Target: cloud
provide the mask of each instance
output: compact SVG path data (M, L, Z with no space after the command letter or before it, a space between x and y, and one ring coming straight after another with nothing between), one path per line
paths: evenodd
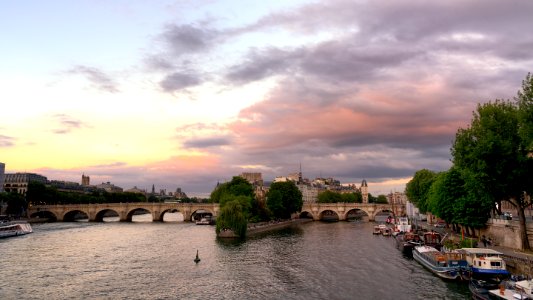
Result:
M228 137L206 137L202 138L194 138L187 140L183 142L183 147L188 148L206 148L222 146L229 145L231 144L231 139Z
M236 84L246 83L263 79L273 75L284 74L289 70L286 70L293 65L292 60L297 60L297 53L294 53L275 48L270 48L266 49L251 49L246 58L243 59L239 64L229 67L225 79Z
M76 129L80 129L85 127L89 127L88 125L79 120L74 119L70 116L63 114L57 114L52 117L59 123L60 128L55 130L54 129L54 133L59 134L66 134Z
M203 27L196 26L189 24L180 25L170 24L165 27L165 29L161 35L161 37L168 47L173 55L178 57L183 55L207 51L212 47L219 36L219 31Z
M81 65L77 65L68 71L68 73L75 74L83 75L86 79L90 81L94 87L102 91L113 93L119 92L118 85L113 79L106 74L100 70L94 67L90 67Z
M180 90L200 84L202 81L200 77L195 74L189 73L174 72L165 76L165 77L160 83L161 88L166 92L172 93Z
M15 145L14 140L15 142L15 138L9 136L1 135L0 136L0 148L4 148L11 147Z

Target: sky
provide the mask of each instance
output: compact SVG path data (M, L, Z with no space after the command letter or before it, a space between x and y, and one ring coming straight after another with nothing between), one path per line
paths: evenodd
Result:
M42 174L50 179L80 182L82 174L89 175L92 183L110 182L126 189L134 187L172 191L179 187L190 196L208 196L216 185L244 172L261 172L265 181L302 170L304 178L333 177L344 183L360 183L365 178L372 195L401 191L417 170L445 171L451 166L450 149L458 129L467 127L478 104L497 99L513 99L533 65L533 1L458 0L444 1L336 1L223 1L205 0L185 1L155 0L151 1L101 0L57 1L0 1L0 162L6 163L6 173L31 172Z

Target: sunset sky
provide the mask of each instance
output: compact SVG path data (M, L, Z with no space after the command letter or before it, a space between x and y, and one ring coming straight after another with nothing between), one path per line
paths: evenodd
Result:
M215 185L243 172L261 172L266 180L298 171L300 164L305 177L333 177L344 183L359 183L366 178L371 194L381 194L402 190L415 171L425 168L441 172L451 166L450 148L458 128L467 126L477 103L514 97L527 73L533 71L533 1L332 1L189 1L25 0L0 2L0 162L6 163L6 172L36 172L51 179L81 182L81 174L90 175L92 185L109 181L126 189L134 187L172 191L180 186L187 195L207 196Z

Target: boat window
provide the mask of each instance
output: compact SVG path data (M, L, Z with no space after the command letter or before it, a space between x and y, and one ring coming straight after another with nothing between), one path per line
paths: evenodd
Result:
M500 267L501 265L501 263L499 262L491 262L491 266L494 267Z

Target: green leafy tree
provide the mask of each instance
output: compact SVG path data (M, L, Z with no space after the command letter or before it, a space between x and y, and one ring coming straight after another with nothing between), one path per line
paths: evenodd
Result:
M254 198L254 193L253 186L245 179L239 176L234 176L231 181L226 183L220 184L215 188L211 194L210 201L212 203L220 203L221 199L226 195L231 195L238 196L242 195L247 196Z
M221 209L216 224L216 230L217 234L224 230L230 229L238 236L242 238L246 237L247 225L247 218L245 210L239 200L235 199L227 202Z
M318 203L336 203L343 202L343 200L341 194L329 190L325 190L325 191L319 193L318 198Z
M406 194L410 201L419 209L421 213L426 213L428 209L427 208L427 203L429 191L433 182L436 178L437 174L435 172L425 169L423 169L416 172L414 176L406 185Z
M525 79L522 83L522 90L517 93L517 97L514 98L518 106L518 116L520 125L519 128L519 133L521 137L524 142L524 148L523 150L527 153L532 153L533 149L533 76L529 72ZM531 194L531 191L528 193Z
M529 154L529 145L531 137L524 133L526 125L522 124L524 117L520 117L523 109L531 103L531 87L533 83L529 74L527 80L524 84L524 92L519 92L518 103L499 100L478 105L477 109L473 114L473 118L468 128L459 128L452 148L453 164L459 168L469 184L471 191L486 201L494 203L501 200L510 202L517 210L519 218L523 249L530 250L526 229L524 209L531 204L524 193L531 194L533 186L533 159Z
M280 216L284 215L285 208L283 204L283 196L280 190L270 190L267 195L267 201L266 201L268 209L269 209L273 216Z
M341 194L342 200L342 202L347 203L356 203L356 195L353 193L343 193L345 194Z
M384 195L378 195L378 197L376 199L375 203L382 204L384 204L388 203L387 197Z
M9 215L18 217L23 216L24 216L28 206L26 201L23 195L20 194L15 192L11 192L9 193L2 193L4 194L3 199L4 197L3 201L7 203L6 214Z
M358 203L362 203L363 201L363 197L361 192L359 191L358 191L354 193L355 201L353 202Z
M449 224L459 224L472 229L484 227L490 215L490 212L494 204L490 199L476 193L477 189L475 186L476 182L464 178L460 171L457 167L452 167L447 171L438 173L438 174L430 189L428 196L428 210Z
M293 182L288 181L286 182L278 182L272 183L268 192L267 193L267 205L270 210L269 200L270 196L278 190L281 195L281 201L283 208L282 210L276 210L276 212L271 210L274 217L279 218L286 219L290 218L291 214L295 212L301 211L303 205L302 194Z
M219 234L221 230L228 229L233 230L234 233L241 237L245 237L248 219L254 219L252 208L254 196L253 186L243 178L238 176L234 176L231 181L217 186L211 194L210 202L220 204L220 213L217 219L217 226L216 230Z
M370 193L368 193L368 203L376 203L377 199L378 198L374 196Z

